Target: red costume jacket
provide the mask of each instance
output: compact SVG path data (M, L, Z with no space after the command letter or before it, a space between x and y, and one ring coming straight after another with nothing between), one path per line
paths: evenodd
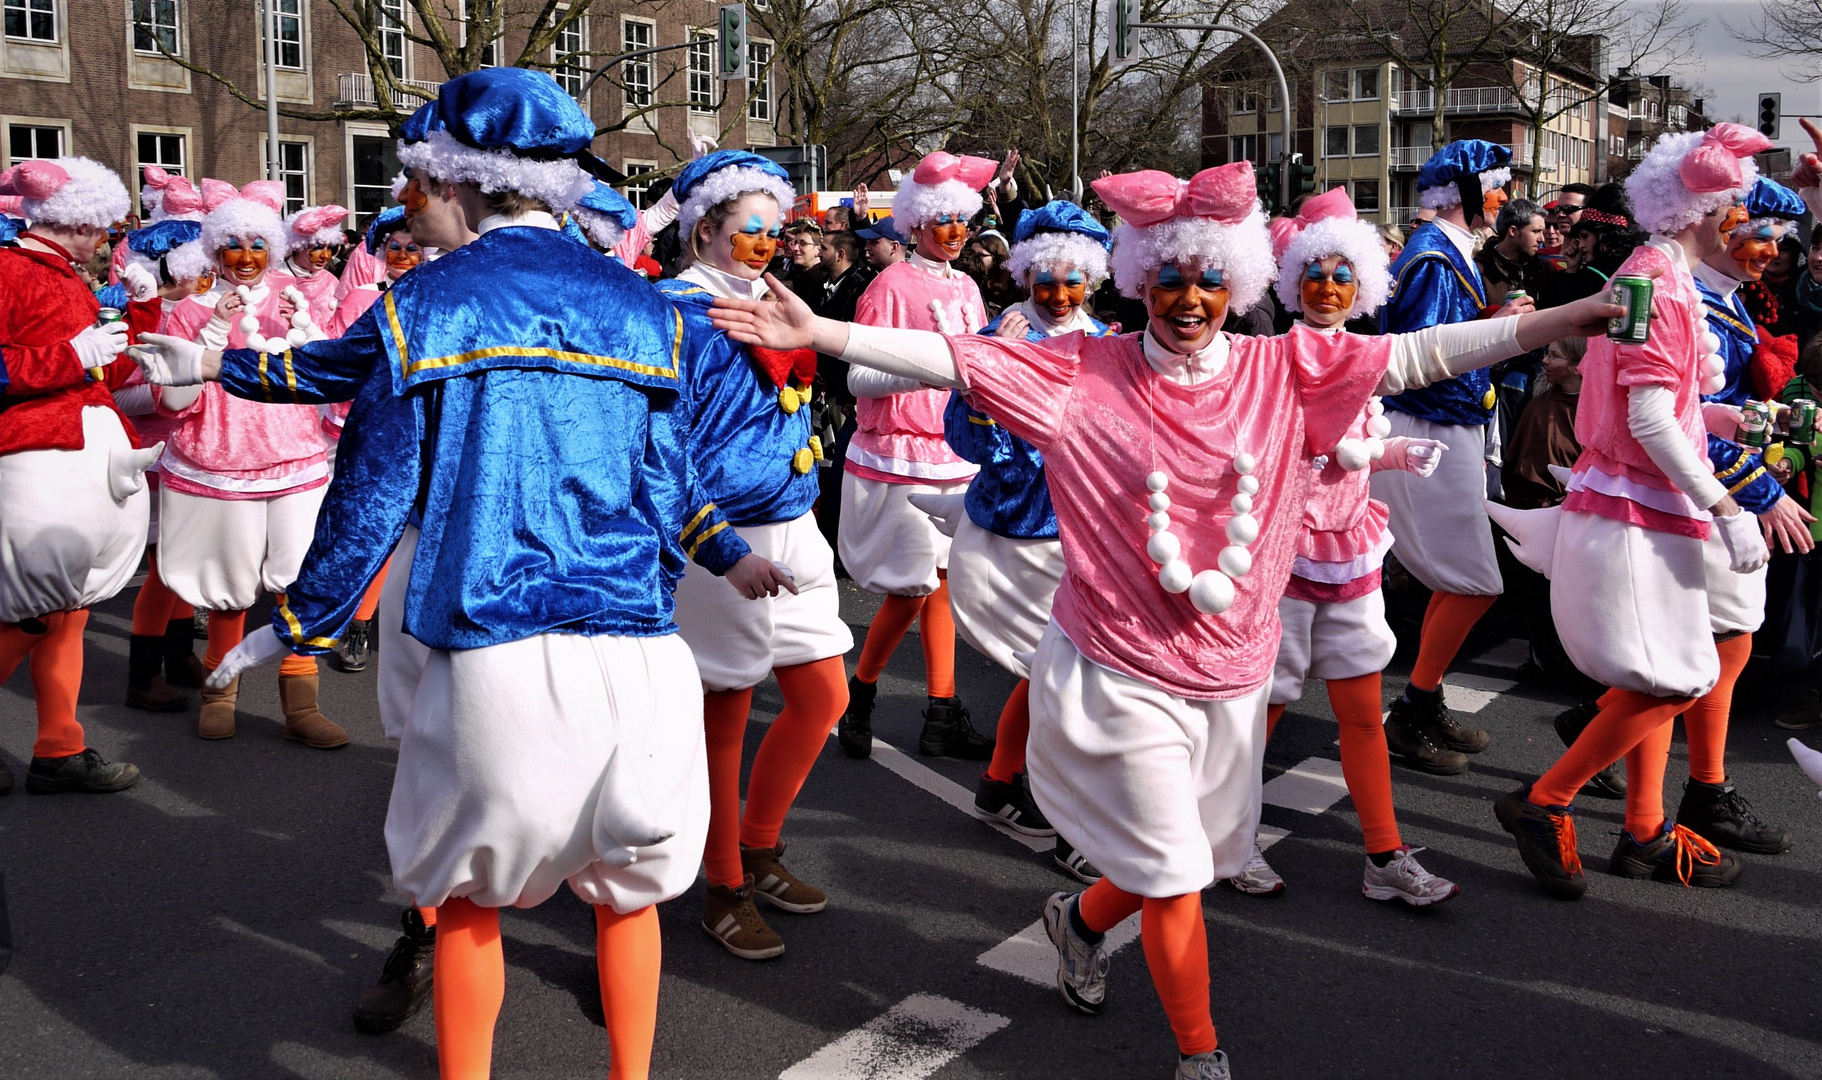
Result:
M104 380L93 380L69 341L95 322L99 304L70 264L58 255L11 245L0 249L0 454L49 449L82 449L81 408L98 405L114 411L135 448L140 446L136 430L115 405L111 391L124 385L136 365L124 355L104 369Z

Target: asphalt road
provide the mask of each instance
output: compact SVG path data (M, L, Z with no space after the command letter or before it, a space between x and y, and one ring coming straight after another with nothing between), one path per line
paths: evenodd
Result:
M1822 804L1790 760L1762 700L1741 700L1730 745L1731 776L1766 817L1790 826L1798 846L1783 857L1751 857L1738 888L1708 892L1599 874L1621 821L1618 803L1582 799L1579 831L1592 889L1580 904L1540 895L1492 814L1491 799L1547 766L1559 751L1548 720L1572 698L1526 679L1497 623L1474 641L1455 681L1495 741L1464 776L1440 779L1394 769L1400 824L1428 867L1463 886L1459 899L1427 913L1373 904L1359 895L1361 851L1350 802L1321 794L1335 758L1335 727L1319 692L1291 711L1268 750L1267 776L1299 775L1268 789L1264 823L1287 834L1268 854L1290 885L1282 897L1257 900L1220 887L1206 893L1215 1020L1238 1077L1822 1077ZM429 1009L390 1036L360 1036L348 1021L353 998L375 978L398 929L381 830L395 760L373 707L373 676L323 672L324 708L355 736L348 748L324 753L282 741L273 673L247 679L238 737L214 744L194 738L194 713L159 716L122 708L131 589L93 615L81 715L95 747L140 765L146 778L130 793L103 797L12 795L0 801L0 852L17 953L0 986L0 1078L433 1078L437 1071ZM882 685L876 734L913 753L854 763L830 744L786 826L790 866L832 898L819 916L767 915L789 944L783 959L761 965L732 959L699 930L700 887L664 908L665 971L654 1075L675 1078L1169 1077L1175 1049L1136 944L1114 953L1106 1014L1081 1018L1017 969L1050 963L1011 940L1032 925L1048 892L1073 886L1038 852L939 798L973 791L978 765L915 758L922 658L909 637ZM607 1063L587 908L564 891L541 907L504 918L508 975L494 1058L496 1077L603 1077ZM0 692L0 752L21 779L33 732L29 682L22 670ZM1012 679L963 647L959 683L981 726L990 727ZM770 685L759 692L748 758L780 701ZM859 637L875 605L850 588L844 608ZM1673 811L1686 763L1679 735L1666 792ZM1386 679L1388 697L1403 685L1403 657Z

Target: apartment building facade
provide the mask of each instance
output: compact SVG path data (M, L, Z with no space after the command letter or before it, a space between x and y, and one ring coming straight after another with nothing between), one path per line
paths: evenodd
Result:
M254 100L264 100L262 4L241 0L3 0L4 30L0 43L0 168L27 159L73 154L92 157L129 176L148 163L194 178L209 176L240 184L263 177L266 166L266 116L215 80L168 58L172 54L219 75ZM554 76L607 131L595 139L594 153L629 176L626 193L641 202L646 188L637 178L688 159L691 134L714 135L724 146L767 146L790 141L780 130L769 40L750 40L748 80L723 83L713 71L716 6L711 0L599 0L548 50ZM355 32L326 0L269 0L276 5L278 58L276 89L280 107L322 116L317 119L280 118L279 157L289 207L335 202L354 208L361 222L388 204L397 162L387 124L338 115L375 106L367 54ZM391 18L378 34L392 74L433 91L446 75L434 52L413 43L403 29L415 18L406 0L381 0ZM689 47L617 64L584 91L589 69L620 53L687 42ZM526 37L509 33L491 44L487 64L516 61Z
M1605 156L1608 179L1624 178L1662 134L1707 129L1714 124L1706 115L1704 100L1666 76L1635 77L1623 71L1609 83Z

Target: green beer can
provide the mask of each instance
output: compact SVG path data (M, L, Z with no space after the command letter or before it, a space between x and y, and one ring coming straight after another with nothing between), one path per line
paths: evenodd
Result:
M1607 336L1616 343L1641 344L1648 342L1653 282L1648 276L1616 276L1611 282L1610 301L1626 309L1626 315L1610 319Z
M1818 405L1813 399L1797 399L1791 405L1788 419L1789 441L1801 445L1813 445L1816 440L1816 432Z
M1736 441L1742 446L1762 450L1772 442L1773 428L1773 415L1771 407L1763 402L1749 400L1742 407L1742 415Z

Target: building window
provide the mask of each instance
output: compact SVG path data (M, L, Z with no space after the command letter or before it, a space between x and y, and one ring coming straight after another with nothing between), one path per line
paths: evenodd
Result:
M463 6L464 14L464 32L467 33L467 28L481 24L480 33L492 33L486 27L486 20L477 6L478 0L464 0ZM489 39L482 51L479 61L479 66L485 68L501 66L499 37L495 36Z
M6 37L38 42L51 43L57 42L55 0L4 0L4 31Z
M1349 157L1349 128L1343 124L1325 127L1324 138L1324 156L1329 157Z
M309 169L309 143L280 140L279 145L279 177L285 185L285 197L284 214L290 214L302 210L309 202Z
M748 88L749 92L748 117L751 122L772 123L774 118L770 73L773 46L770 42L750 41L748 49Z
M1267 151L1269 160L1274 161L1279 160L1284 151L1283 133L1279 132L1274 132L1267 137Z
M622 76L625 89L625 103L628 109L644 108L653 104L653 66L649 55L625 61L622 68ZM655 24L627 18L622 20L622 53L653 48L654 42Z
M376 24L377 34L384 63L394 77L402 80L406 78L407 38L404 0L378 0Z
M1257 160L1257 136L1252 134L1230 137L1230 162L1253 162Z
M154 54L165 53L175 55L179 53L178 21L176 0L133 0L134 48L137 52Z
M277 63L279 67L296 70L304 69L302 0L269 0L273 4L277 30ZM265 41L266 19L265 0L256 7L256 16L260 28L259 39L263 50Z
M558 31L553 47L553 58L559 65L554 72L555 79L570 97L580 99L587 72L576 62L586 50L584 30L585 17L577 19Z
M655 161L647 161L624 160L623 171L627 178L621 188L621 192L634 207L643 209L648 205L651 182L648 177L658 169Z
M1378 100L1380 96L1379 89L1380 72L1378 68L1364 68L1353 70L1353 99L1363 101Z
M1353 156L1378 157L1381 150L1381 128L1377 125L1356 125L1353 129Z
M688 100L690 112L700 114L714 114L717 110L715 104L715 88L714 53L716 39L714 35L699 30L692 34L688 55Z
M396 154L396 139L383 135L357 135L350 135L350 156L352 160L352 200L357 228L364 228L374 215L394 203L392 188L393 179L401 170Z
M1232 105L1231 112L1235 114L1249 114L1258 112L1259 105L1257 93L1249 89L1235 88L1232 92Z
M1350 97L1350 72L1344 69L1326 72L1324 76L1323 96L1325 101L1332 102L1347 102Z
M13 124L8 126L8 162L13 165L26 160L55 158L63 155L63 131L62 127L19 124Z
M1282 111L1283 105L1276 80L1272 80L1268 85L1268 91L1267 96L1268 100L1267 109L1272 112Z
M135 175L141 175L145 165L154 165L173 175L186 175L186 156L185 136L181 134L146 132L138 132L135 139L136 155Z
M1380 207L1380 180L1355 180L1354 184L1353 201L1356 211L1364 213L1378 211Z

